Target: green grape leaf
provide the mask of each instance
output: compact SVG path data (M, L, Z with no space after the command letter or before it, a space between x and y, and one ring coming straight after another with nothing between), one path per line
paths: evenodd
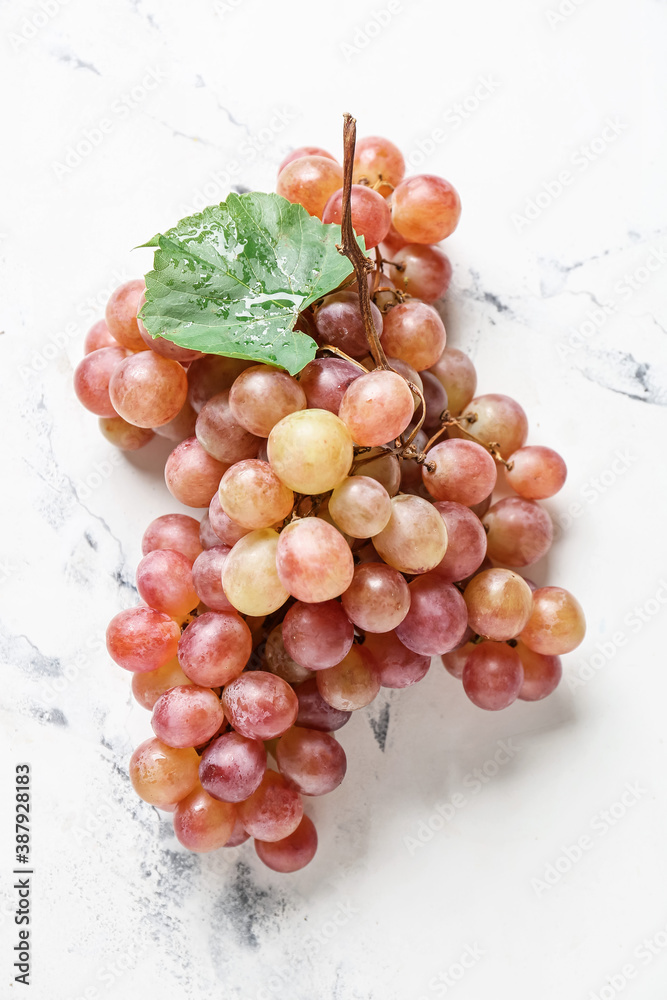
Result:
M317 345L311 337L293 328L300 312L340 284L354 270L348 258L339 253L335 245L341 242L341 228L310 216L300 204L292 204L277 194L263 193L231 194L220 204L183 219L165 234L158 234L144 246L155 248L154 269L146 275L146 300L139 315L149 333L198 351L273 364L295 375L315 356Z

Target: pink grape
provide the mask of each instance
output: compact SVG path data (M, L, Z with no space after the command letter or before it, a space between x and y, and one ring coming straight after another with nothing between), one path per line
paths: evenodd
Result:
M281 873L292 873L305 867L313 858L317 849L317 835L314 825L308 816L304 815L295 831L286 837L274 842L268 842L257 839L254 842L257 855L264 864L272 870Z
M187 627L181 637L178 648L179 661L185 673L196 684L208 687L217 687L229 683L241 674L252 652L252 640L250 630L242 618L233 610L218 612L207 612L194 619Z
M373 538L373 543L382 560L401 572L413 575L425 573L435 568L440 562L445 554L447 546L447 534L445 524L439 512L435 510L432 504L420 497L403 494L391 498L392 514L387 526Z
M134 790L145 801L159 808L164 808L184 799L198 784L199 757L193 748L179 749L170 747L153 737L140 744L133 753L129 765L129 774Z
M451 583L465 579L479 568L486 553L486 534L479 518L467 507L455 502L441 501L434 504L435 509L439 511L447 529L448 545L444 557L433 572L444 581Z
M298 664L311 670L319 670L331 667L340 662L348 653L352 646L354 635L353 625L346 615L341 604L334 600L329 600L322 603L305 603L298 601L287 611L282 626L282 636L285 650Z
M283 483L296 492L313 496L334 489L348 474L354 456L352 437L345 423L337 416L327 410L319 409L306 409L288 415L275 425L269 436L267 446L268 460Z
M159 697L171 688L181 685L188 685L192 683L183 672L176 657L154 670L142 673L134 673L132 677L132 692L136 700L142 707L152 710Z
M239 846L240 845L249 839L249 835L244 829L238 815L238 811L236 810L235 826L230 837L224 846L227 848Z
M208 511L205 513L199 526L199 536L202 548L206 551L212 548L217 547L220 543L220 539L213 529Z
M516 648L523 667L524 679L518 698L527 701L537 701L543 699L553 692L560 682L562 675L562 665L559 657L554 655L546 655L533 651L522 642L518 642Z
M367 562L356 567L353 579L349 587L342 595L342 603L346 614L355 625L367 632L378 633L388 632L396 627L403 621L410 607L410 591L402 574L390 566L377 562Z
M106 305L105 318L108 329L116 341L123 346L134 351L145 351L146 347L141 337L137 321L137 313L145 291L145 284L143 279L136 279L124 283L113 292Z
M280 736L295 722L298 710L298 702L297 697L290 685L280 677L265 671L244 672L224 688L222 698L223 707L226 716L236 731L242 735L252 739L268 740Z
M111 401L109 388L112 376L120 364L129 356L127 350L118 346L104 347L87 354L79 363L74 373L74 389L79 401L85 408L101 417L115 417L117 413Z
M530 649L537 653L558 656L571 651L577 647L584 638L586 626L584 614L580 604L572 594L563 588L557 587L544 587L536 589L532 596L533 603L530 617L520 637L523 643Z
M118 343L110 332L104 319L100 319L88 331L84 339L83 350L84 356L97 350L106 347L119 347Z
M398 689L407 687L422 680L430 666L430 656L417 653L407 648L399 639L394 630L383 633L367 633L364 647L375 663L380 682L383 687Z
M350 651L342 661L333 667L316 672L316 682L320 695L331 707L343 711L352 711L365 707L373 701L380 689L380 678L374 662L362 646L353 645Z
M186 438L191 437L195 434L196 421L197 415L187 400L177 415L171 420L155 429L155 433L164 438L179 443Z
M394 189L391 206L392 222L398 232L412 243L429 244L439 243L455 230L461 214L461 203L457 192L449 182L437 176L424 174L405 179Z
M236 462L256 457L260 443L260 438L252 434L237 422L233 415L229 400L230 393L225 391L210 398L203 406L197 419L195 433L200 444L213 458L231 465Z
M223 545L216 545L201 553L195 561L192 567L192 576L195 590L200 600L213 611L224 611L232 608L222 588L222 573L231 548Z
M154 438L155 432L151 429L137 427L129 423L119 416L100 417L98 422L102 435L114 446L124 451L135 451L145 446Z
M360 446L377 446L398 437L410 423L414 409L412 394L405 380L395 372L380 370L361 376L351 383L344 396L339 412L340 419L346 424L354 441Z
M281 163L278 169L278 175L290 163L297 159L307 156L318 156L327 158L335 161L335 157L327 151L319 147L311 146L303 146L295 149L286 156Z
M201 552L202 548L199 538L199 523L195 518L181 514L165 514L152 521L145 530L142 540L142 552L144 556L155 550L162 549L176 550L193 562Z
M348 722L352 712L335 709L324 700L318 689L316 676L295 686L294 690L298 700L298 713L296 722L298 726L330 732L338 730Z
M429 371L425 371L421 373L422 390L426 406L426 414L422 427L431 433L441 428L441 418L448 408L448 397L440 381ZM416 415L421 417L421 408Z
M469 655L476 646L472 641L468 641L447 653L442 655L442 662L447 671L455 678L461 679L466 661Z
M107 628L106 637L107 650L112 659L123 668L133 672L145 672L154 670L160 667L176 655L181 631L178 625L167 615L151 608L139 606L122 611L113 617Z
M256 839L271 842L279 841L293 833L301 822L303 814L303 804L298 791L289 785L285 778L276 771L267 769L257 790L244 801L239 803L237 807L241 821L247 832Z
M361 313L358 292L347 289L329 295L324 298L315 315L315 323L318 341L322 347L329 345L337 348L353 358L361 358L368 354L369 346ZM382 315L375 304L371 302L371 312L375 329L379 337L382 333L383 327ZM357 377L360 373L359 369L355 369Z
M185 371L178 362L164 358L152 352L146 351L126 357L114 370L109 385L109 394L114 410L127 421L141 427L155 428L174 419L185 404L187 396L187 379Z
M391 498L395 496L401 486L401 468L398 456L382 452L378 449L371 449L363 455L364 462L360 463L356 470L351 472L351 476L362 476L372 478L383 486Z
M294 493L283 484L269 463L255 459L248 459L243 461L238 461L227 470L221 480L218 493L221 506L230 518L243 527L251 530L270 527L288 516L294 504Z
M479 634L494 640L506 640L514 638L522 631L529 619L532 607L532 597L530 589L523 579L517 574L508 569L495 567L483 571L474 576L465 588L464 598L468 611L468 620L471 627Z
M236 811L232 805L213 799L203 788L195 788L187 797L178 803L174 812L173 822L175 835L181 844L191 851L198 852L209 852L225 846L234 830L236 822Z
M391 500L385 488L374 479L361 475L346 478L340 485L335 488L329 500L328 509L334 521L342 531L354 538L369 538L379 533L387 524L391 515Z
M206 402L214 396L230 389L239 374L253 364L253 362L216 355L206 355L202 358L195 360L188 368L187 374L188 384L188 399L195 412L199 413Z
M139 595L150 607L174 617L184 615L197 606L199 600L193 582L191 561L179 551L164 549L156 549L143 557L138 566L136 576Z
M247 369L238 376L229 392L229 405L234 419L243 427L254 435L266 438L275 424L289 413L306 408L307 404L305 393L297 380L284 371L265 364L260 364Z
M345 392L348 387L361 373L356 366L341 358L325 358L315 358L308 364L298 376L301 387L305 393L308 406L312 408L325 409L337 414Z
M464 424L466 430L485 445L496 443L505 459L524 445L528 434L528 421L524 410L514 399L501 394L486 394L472 399L461 412L461 417L475 416L474 422ZM451 431L457 433L456 428Z
M432 306L417 299L410 299L391 308L383 317L382 345L387 355L400 358L406 361L419 371L429 368L439 360L446 343L446 331L440 316Z
M465 602L459 591L452 585L444 582L432 572L413 579L409 586L411 602L409 611L405 618L396 629L396 634L399 640L412 651L426 656L439 655L448 652L459 644L467 628L467 611Z
M246 529L231 519L221 506L218 492L216 492L211 500L208 511L210 520L211 527L222 543L231 547L244 536L248 534L250 529Z
M195 507L208 507L222 477L228 466L211 457L203 448L195 437L184 439L170 454L165 465L165 482L172 496L186 506Z
M473 398L477 387L477 377L475 368L469 357L457 348L445 347L441 356L429 370L440 381L447 394L448 400L448 407L451 413L457 417Z
M371 186L379 185L376 190L383 196L387 196L403 179L405 172L405 161L399 148L391 141L378 136L361 137L356 143L355 149L353 171L353 184L359 184L361 180Z
M430 501L432 498L424 486L422 478L422 467L415 460L405 459L401 463L401 492L414 494ZM414 437L412 442L417 452L423 452L428 440L428 435L423 430L419 430Z
M278 740L276 751L276 759L281 773L301 794L313 796L327 794L340 785L346 773L347 763L345 752L339 742L331 735L318 730L303 728L294 726Z
M437 247L420 244L410 244L397 251L393 256L392 263L389 267L389 275L397 288L429 304L444 296L449 286L452 275L452 266L448 256ZM402 265L402 271L397 267L392 265Z
M550 548L553 540L553 524L548 514L536 501L528 500L518 497L506 497L492 505L481 520L487 531L487 549L489 557L494 560L511 566L520 567L531 565L544 556Z
M193 685L175 686L161 695L154 706L151 724L156 736L166 745L179 748L200 746L215 735L224 722L224 714L219 698L210 688Z
M541 446L524 446L509 456L508 462L512 466L506 473L508 483L522 498L533 500L546 499L556 494L565 483L567 472L566 464L558 453L549 448Z
M285 527L281 532L276 551L276 567L279 579L285 589L298 600L310 603L317 603L329 600L342 594L350 584L354 569L352 553L340 532L319 518L309 517L294 521Z
M279 539L278 532L268 528L251 532L236 543L227 557L223 577L223 589L230 603L243 614L257 616L270 614L283 605L290 595L279 579L276 564L276 556Z
M504 643L486 641L479 644L470 653L463 668L462 681L464 690L469 699L479 708L494 711L506 708L517 699L523 683L523 668L516 650Z
M204 789L216 799L227 802L238 803L249 797L259 786L266 770L267 756L264 745L260 740L250 739L235 732L227 732L215 739L206 749L202 755L199 767L199 778Z
M391 219L389 207L383 196L368 186L353 184L350 197L352 224L356 235L364 237L366 251L376 247L385 237L389 230ZM321 218L325 224L333 223L341 226L343 211L343 191L342 187L331 195L326 204Z
M435 471L430 471L425 463L422 467L422 476L424 484L429 492L436 500L455 502L467 506L481 502L491 493L496 484L497 472L495 463L488 451L480 445L467 440L455 438L438 442L427 452L427 463L435 463Z
M308 213L321 219L326 203L331 195L343 185L343 170L337 162L327 157L309 155L298 158L287 164L279 174L276 189L277 193L291 202L302 204Z
M286 650L283 637L283 625L279 623L270 633L266 640L264 652L264 657L266 669L291 684L298 684L312 677L312 670L298 663Z
M382 255L385 259L392 259L396 252L405 246L410 244L410 241L401 235L396 229L392 221L389 230L380 248Z

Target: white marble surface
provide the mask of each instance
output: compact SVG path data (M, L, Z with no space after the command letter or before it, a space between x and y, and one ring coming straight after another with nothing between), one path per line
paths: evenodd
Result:
M0 28L3 143L0 221L3 520L0 575L2 682L1 996L11 997L13 928L9 798L14 762L29 759L34 773L33 1000L124 1000L137 997L320 1000L540 999L662 1000L667 988L665 716L667 342L664 293L667 258L664 182L665 3L660 0L562 0L536 0L364 3L126 0L108 3L4 2ZM130 250L193 208L224 197L231 183L271 190L278 161L291 146L313 142L337 151L343 110L355 112L361 133L387 134L412 154L413 169L444 174L459 188L464 206L463 222L448 244L456 275L444 309L451 343L472 353L482 390L513 394L530 414L532 442L551 444L565 455L571 472L564 492L546 505L561 529L557 545L532 575L572 589L585 604L590 630L583 646L566 659L567 679L550 701L493 715L476 710L439 665L415 689L384 696L340 733L351 764L342 788L308 807L321 833L317 861L297 876L272 875L247 848L198 858L179 849L166 819L132 795L125 768L132 746L150 734L148 715L131 701L128 676L109 662L100 640L109 617L134 601L133 578L143 527L156 515L176 509L160 477L166 449L157 444L133 457L117 457L72 395L71 376L85 331L114 285L149 268L149 252ZM77 163L67 154L91 132L96 142ZM500 767L491 763L501 740L513 749ZM458 806L445 822L435 809L454 797ZM381 30L365 29L379 10L390 11ZM580 860L567 862L567 851L583 838ZM518 218L542 191L528 223Z

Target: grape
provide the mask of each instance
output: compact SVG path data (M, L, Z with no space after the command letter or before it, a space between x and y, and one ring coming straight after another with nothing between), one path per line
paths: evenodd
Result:
M371 449L362 455L363 459L355 471L351 471L351 476L362 476L372 478L383 486L391 498L396 495L401 485L401 468L399 460L396 455L381 452L379 449Z
M254 842L257 855L266 866L274 871L282 873L292 873L305 867L313 858L317 849L317 835L314 825L308 816L304 815L299 825L294 832L278 841L268 842L257 839Z
M129 356L128 351L119 346L108 346L88 353L79 363L74 373L74 389L79 401L85 408L101 417L116 417L116 411L111 401L109 389L112 376L120 364Z
M218 494L221 506L230 518L243 527L249 529L267 528L287 517L292 509L294 501L294 493L282 483L269 463L255 459L236 462L226 471L221 480Z
M232 547L236 542L249 533L249 529L244 528L230 518L221 506L218 492L216 491L210 503L208 512L211 526L213 530L220 540L226 545Z
M250 361L214 355L205 355L204 357L193 362L189 367L187 372L188 386L188 399L195 412L199 413L206 402L215 395L230 389L235 380L242 372L254 363Z
M456 416L468 405L473 398L477 385L477 377L475 368L469 357L457 348L445 347L441 356L430 369L431 373L435 375L441 383L447 394L448 400L448 407L451 413Z
M581 643L585 634L585 620L582 608L574 596L563 588L550 586L536 589L532 596L532 610L528 621L520 637L523 643L532 651L546 655L558 656L571 651Z
M413 494L421 497L431 502L430 495L424 486L422 478L422 467L416 460L408 459L401 459L401 492ZM417 452L423 452L428 441L428 435L420 429L415 435L412 442Z
M270 614L278 609L288 598L289 594L280 581L276 567L276 553L279 537L277 531L267 528L254 531L239 540L228 555L223 574L223 589L232 606L243 614L258 616Z
M141 337L137 321L137 313L145 291L145 284L143 279L136 279L125 283L117 288L110 297L106 305L105 320L110 333L119 344L133 351L146 351L146 346Z
M120 346L110 332L104 319L100 319L89 330L84 340L84 356L99 349L107 347L116 347Z
M316 676L297 685L294 689L298 699L298 713L296 722L298 726L330 732L337 730L346 724L351 716L351 712L338 710L329 705L322 697L318 689Z
M404 620L396 629L396 634L399 640L412 651L426 656L441 655L453 649L461 642L467 626L467 611L465 602L459 591L452 585L444 582L432 572L415 578L409 585L410 595L410 608Z
M559 657L554 655L546 655L533 651L522 642L518 642L516 648L523 667L524 679L518 698L527 701L537 701L543 699L553 692L560 682L562 675L562 665Z
M368 633L363 646L375 663L380 682L383 687L398 689L410 686L419 681L425 676L430 666L430 656L414 652L406 647L393 630L379 634Z
M177 415L171 420L155 429L155 433L178 444L186 438L194 436L196 424L197 415L187 399L183 406Z
M129 765L129 775L135 792L145 801L159 808L164 808L178 802L187 796L198 784L199 757L193 748L179 749L169 747L154 737L141 743L133 752Z
M298 684L312 677L312 671L295 661L285 648L283 637L283 625L277 625L271 632L267 638L264 653L266 669L291 684Z
M230 391L225 391L210 398L203 406L197 418L195 431L197 439L204 449L214 458L229 465L256 456L259 448L260 438L252 434L237 422L233 415L229 401Z
M315 156L328 158L336 162L334 156L327 151L319 147L311 146L301 146L289 153L283 160L278 169L278 175L290 163L297 159L307 156Z
M452 266L448 257L438 247L419 244L409 244L396 252L389 267L389 275L397 288L429 304L444 296L449 286L452 274ZM400 271L394 264L404 265Z
M160 549L172 549L181 553L189 559L192 564L202 550L199 538L199 523L195 518L181 514L166 514L155 519L148 526L142 538L142 554L146 555L150 552Z
M433 306L415 299L410 299L391 308L383 317L382 345L386 354L400 358L406 361L419 371L429 368L437 362L445 348L446 334L444 324Z
M223 611L231 609L231 605L223 591L222 584L222 573L231 548L223 545L215 545L200 554L195 561L192 567L192 576L195 589L199 599L213 611Z
M492 505L483 517L482 521L487 531L487 549L489 557L493 560L517 567L532 565L548 552L553 540L553 524L548 514L536 501L528 500L518 497L506 497Z
M464 599L468 609L468 620L471 627L479 634L495 640L505 640L515 638L528 622L532 607L532 597L530 589L523 579L517 574L508 569L496 567L479 572L467 585L464 592Z
M476 644L471 641L468 641L441 656L443 664L449 673L457 679L461 679L464 667L468 657L472 650L476 648Z
M184 370L178 362L167 359L148 351L129 356L114 369L109 385L109 395L114 409L127 421L141 427L155 428L174 419L182 408L187 398L187 378Z
M389 230L380 248L383 258L391 260L397 251L405 246L410 244L410 241L401 235L396 229L392 222Z
M211 524L209 513L210 512L206 511L199 526L199 536L202 549L206 551L219 545L220 541Z
M191 851L200 852L208 852L225 846L234 830L236 821L236 810L231 804L218 801L201 788L195 788L187 797L178 803L174 812L173 822L175 835L181 844Z
M492 497L491 492L484 500L477 504L468 505L468 509L473 513L481 520L491 505Z
M357 184L362 180L373 187L380 182L384 182L377 189L382 196L387 196L403 179L405 172L405 162L401 151L389 140L376 136L368 136L358 140L355 148L353 172L353 183Z
M238 803L249 797L259 786L266 770L267 757L264 745L260 740L250 739L235 732L227 732L215 739L206 749L202 755L199 767L199 778L204 789L216 799L227 802Z
M247 799L237 805L239 815L245 829L252 836L260 840L271 842L281 840L294 832L300 824L303 814L303 804L299 793L291 787L282 775L272 770L267 769L257 790Z
M368 354L369 346L360 307L358 293L349 289L330 294L324 298L315 315L315 323L318 341L321 346L332 346L355 358L361 358ZM378 337L382 334L383 324L382 314L375 304L371 302L371 314ZM360 370L355 368L356 377L360 374Z
M376 247L388 233L391 221L389 206L382 195L367 186L352 184L350 199L352 223L356 235L364 237L366 250ZM343 213L343 189L341 188L331 195L324 208L322 220L325 224L333 223L341 226Z
M523 498L531 500L545 499L551 497L561 489L566 479L567 469L564 461L558 453L549 448L541 446L529 446L520 448L509 457L508 462L512 467L506 472L508 484Z
M241 674L252 652L252 640L250 630L241 617L233 610L221 612L207 612L194 619L183 632L178 647L179 662L186 675L196 684L208 687L217 687L229 683Z
M232 834L224 846L228 848L235 847L240 845L249 839L249 834L244 829L238 815L238 811L236 811L235 824Z
M424 484L429 492L436 500L455 502L467 506L481 502L491 493L496 484L497 472L494 460L486 449L472 441L454 438L438 442L427 452L427 463L435 463L435 471L430 471L425 463L422 467L422 476Z
M277 422L289 413L306 408L307 404L306 396L298 381L285 371L263 364L259 364L247 369L238 376L229 392L229 405L234 419L243 427L254 435L267 438L271 429Z
M350 383L361 374L360 370L353 364L341 358L325 358L315 358L304 368L298 377L300 386L304 390L308 407L328 410L337 415L345 392Z
M343 185L343 172L337 161L321 156L303 156L286 165L279 175L276 188L277 193L291 202L302 204L309 214L321 218L327 201L331 195Z
M523 683L523 668L516 650L504 643L486 641L478 645L470 652L462 672L463 687L468 697L477 707L492 711L504 709L516 700Z
M276 760L281 773L301 794L313 796L327 794L339 786L345 776L347 765L346 755L341 745L332 735L317 730L298 727L293 727L278 740L276 751Z
M172 617L184 615L197 606L199 600L192 580L192 562L179 551L164 549L156 549L142 558L137 569L137 587L140 597L151 607Z
M424 397L426 414L422 427L432 433L439 429L442 423L441 419L444 413L448 408L448 398L445 390L437 377L427 370L421 373L422 390ZM421 410L418 410L417 416L421 416Z
M203 448L195 437L184 439L170 454L165 465L165 482L172 496L186 506L195 507L207 507L218 488L219 482L228 466L211 457Z
M340 662L349 653L354 637L354 628L340 604L334 600L328 600L322 603L303 603L298 601L289 610L285 616L282 627L282 638L286 652L300 665L311 670L319 670L331 667Z
M439 177L431 175L418 175L403 180L395 189L392 196L391 208L392 222L398 232L412 243L429 244L439 243L455 230L461 214L461 203L457 192L450 183Z
M343 711L353 711L364 707L371 703L380 691L379 674L372 659L362 646L353 645L346 657L338 664L325 670L318 671L315 678L320 695L331 707Z
M332 517L341 530L354 538L366 538L373 537L386 526L391 515L391 499L385 488L375 480L366 476L360 475L346 478L333 492L329 500L328 509Z
M336 487L347 475L353 460L353 443L349 431L343 421L327 410L317 409L308 409L289 414L273 427L268 439L267 450L269 462L285 485L296 492L311 495L323 494Z
M441 501L433 505L439 512L447 528L448 544L444 557L433 571L443 581L452 583L463 580L476 571L480 566L486 553L486 534L479 518L467 507L455 502Z
M346 590L352 580L354 565L351 552L341 533L320 518L307 517L293 522L282 529L276 549L276 568L281 583L290 594L299 600L311 603L323 602L338 596Z
M193 685L175 686L161 695L154 706L151 724L156 736L168 746L179 748L199 746L213 737L224 723L224 714L219 698L210 688Z
M383 563L375 562L367 562L356 567L353 579L349 587L342 595L342 603L346 614L355 625L367 632L378 633L387 632L395 628L403 621L410 607L410 592L404 577L395 569Z
M265 671L254 671L243 673L223 689L222 702L226 717L237 732L252 739L268 740L280 736L295 722L298 710L298 702L297 697L290 685L280 677Z
M510 455L524 445L528 432L528 422L525 412L517 402L509 397L501 394L488 394L474 398L466 405L461 414L462 418L475 414L476 418L474 422L465 424L466 430L485 445L496 443L503 457ZM457 428L452 428L452 433L457 434Z
M152 710L159 697L171 688L181 685L188 685L192 683L183 672L176 657L154 670L142 673L134 673L132 677L132 691L135 698L142 707Z
M411 382L422 391L423 387L421 376L411 364L400 358L396 358L389 356L387 360L390 366L400 375L406 380ZM415 410L420 406L421 402L419 395L411 390Z
M145 672L155 670L173 658L177 653L180 628L168 615L147 607L140 606L121 611L113 617L107 629L106 636L107 649L112 659L123 668L135 672Z
M443 558L447 547L447 533L443 519L430 503L422 498L410 495L400 494L392 498L392 514L387 526L373 538L373 544L383 560L401 572L413 575L424 573L435 568Z
M351 383L344 396L339 412L339 417L347 426L355 442L363 446L377 446L397 437L407 428L414 411L414 404L411 392L405 380L395 372L379 370L361 376Z
M149 443L155 435L153 429L140 428L129 423L119 416L99 417L99 427L102 434L110 443L124 451L135 451Z

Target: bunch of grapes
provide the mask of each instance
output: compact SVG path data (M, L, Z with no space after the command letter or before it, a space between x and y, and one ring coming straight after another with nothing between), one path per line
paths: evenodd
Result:
M538 587L517 572L541 559L552 545L553 524L539 501L554 495L565 483L566 464L551 448L527 445L528 419L518 402L500 393L476 396L476 369L463 351L446 347L446 330L433 302L445 295L453 269L438 244L456 228L461 201L451 183L430 175L404 178L404 158L392 142L373 136L357 143L349 203L353 228L375 252L375 266L361 277L357 276L301 314L298 325L320 345L316 357L295 377L276 367L188 350L147 334L137 316L143 300L143 282L130 282L113 293L104 320L92 327L74 382L80 401L99 416L103 434L123 449L139 448L157 432L177 442L164 467L168 491L184 505L206 510L201 521L183 514L166 514L148 525L136 578L141 605L117 613L108 627L107 646L113 660L131 673L136 701L152 712L153 735L130 758L130 779L143 800L172 813L176 837L192 851L208 851L254 839L258 857L276 872L296 871L312 859L318 842L313 822L304 814L302 797L332 792L346 775L346 753L333 734L386 688L405 688L423 679L436 655L478 708L499 711L518 699L536 701L550 694L561 680L561 657L582 642L585 626L581 605L561 587ZM277 192L327 222L344 222L343 169L325 150L306 146L291 153L280 167ZM499 470L514 495L492 500Z

